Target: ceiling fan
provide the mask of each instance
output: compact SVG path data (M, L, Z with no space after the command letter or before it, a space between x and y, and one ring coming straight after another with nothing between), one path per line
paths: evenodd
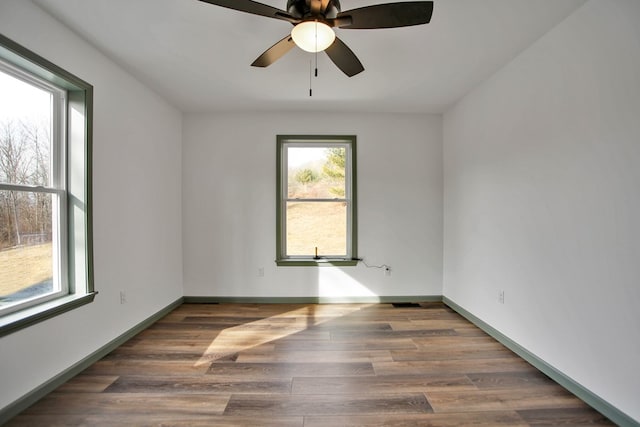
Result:
M286 11L250 0L199 0L203 2L235 10L285 21L295 25L291 32L260 55L251 65L258 67L267 67L284 55L296 45L309 52L324 51L339 69L351 77L363 71L364 67L350 48L336 36L332 28L357 29L370 29L404 27L429 23L433 12L433 1L414 1L380 4L358 8L342 12L339 0L287 0Z

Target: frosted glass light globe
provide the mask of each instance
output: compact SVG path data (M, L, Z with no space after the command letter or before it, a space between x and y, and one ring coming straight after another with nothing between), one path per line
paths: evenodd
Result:
M291 32L291 36L296 45L307 52L316 52L323 51L329 47L335 40L335 34L331 27L324 23L315 21L305 21L295 26Z

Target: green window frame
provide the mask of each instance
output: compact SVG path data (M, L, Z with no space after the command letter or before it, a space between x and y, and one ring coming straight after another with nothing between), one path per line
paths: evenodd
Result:
M356 135L277 135L276 186L277 207L276 244L276 265L281 266L354 266L358 264L357 247L357 200ZM341 192L337 195L330 195L325 192L318 196L291 196L289 186L292 180L289 156L293 149L305 149L308 148L324 150L337 149L344 157L344 177L341 181ZM294 227L288 213L288 209L292 209L295 204L307 204L307 211L313 211L312 207L333 206L337 208L340 222L344 221L344 228L339 235L345 240L339 244L345 249L337 251L342 253L323 253L310 243L302 251L289 249L288 245L294 232L300 232L300 227ZM307 213L309 217L313 222L313 213ZM311 242L313 238L309 237L307 241Z
M60 120L56 127L61 130L54 137L54 161L52 182L49 186L17 184L8 182L1 183L3 191L17 191L50 194L57 199L54 215L57 224L60 244L53 244L57 266L53 268L60 271L55 280L61 281L58 292L54 295L15 307L9 306L7 310L0 310L0 337L92 302L96 295L93 276L92 201L91 187L93 86L6 37L0 33L0 62L4 70L24 81L50 88L58 105L52 107L55 120Z

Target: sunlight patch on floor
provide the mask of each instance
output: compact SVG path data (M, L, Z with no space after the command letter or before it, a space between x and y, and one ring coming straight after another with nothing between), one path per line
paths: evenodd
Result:
M209 364L213 361L230 357L236 353L303 332L309 328L350 314L370 306L371 304L320 305L312 304L300 308L266 318L225 329L218 334L194 366L196 367ZM281 321L287 319L291 321Z

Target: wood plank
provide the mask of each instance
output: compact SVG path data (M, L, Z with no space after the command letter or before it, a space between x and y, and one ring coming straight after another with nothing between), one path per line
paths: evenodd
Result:
M228 404L229 396L222 396L207 394L197 395L129 393L67 393L53 392L38 402L37 406L26 410L24 414L35 414L43 412L51 415L80 414L114 415L131 414L137 415L152 414L179 415L211 415L222 414Z
M118 379L118 376L110 375L96 375L80 374L68 381L57 389L58 392L71 392L98 393L103 391L111 384Z
M479 427L507 426L512 427L525 427L529 426L515 411L487 412L489 411L458 414L440 414L436 413L416 414L386 414L351 416L309 416L304 418L304 427L325 427L330 426L353 427L378 427L382 426L407 427L427 427L431 426L446 427L474 426Z
M400 331L389 330L387 331L367 331L363 332L355 331L331 331L331 339L340 340L348 339L356 341L362 339L377 339L400 338L404 338L409 337L413 338L420 337L447 336L455 336L456 334L455 330L451 329L420 329L422 330Z
M375 362L373 365L377 375L409 375L417 373L426 374L458 374L496 372L525 371L536 371L533 367L523 360L518 358L501 358L499 359L446 360L411 361L401 362Z
M138 335L125 343L117 349L115 351L119 352L128 349L134 352L139 351L143 352L147 350L160 350L165 348L169 351L194 352L201 352L207 349L213 340L209 339L186 339L183 337L176 339L158 336L157 339L151 339Z
M146 360L151 361L170 361L195 362L199 360L202 356L203 351L183 352L169 350L164 352L159 349L155 349L152 351L142 351L138 349L137 349L127 351L117 351L113 352L101 360L108 361L119 361L123 360L134 361L142 361Z
M482 337L466 337L458 336L456 340L431 340L427 343L421 338L417 338L413 339L418 351L466 351L471 352L475 351L496 350L509 350L500 343L495 341L487 341ZM476 340L475 338L481 338Z
M512 358L516 357L511 351L505 348L497 348L473 350L463 349L446 349L434 348L426 349L424 348L420 350L411 350L391 351L391 355L394 361L400 362L403 361L426 361L472 359L495 359Z
M514 388L525 388L539 386L552 386L557 384L542 373L536 370L528 370L523 372L519 371L507 372L479 373L468 374L468 376L475 386L481 389Z
M271 416L267 418L208 414L204 415L190 414L151 414L113 414L97 415L93 414L47 415L20 415L9 422L5 427L60 427L77 426L110 427L135 426L139 427L150 426L201 427L236 427L240 426L247 427L303 427L304 423L302 416L293 416L285 417Z
M142 374L151 375L193 375L206 373L209 367L206 364L198 365L191 362L185 363L182 361L159 361L137 360L108 360L102 359L84 371L85 374L102 375L138 375Z
M313 351L259 351L249 350L241 353L236 362L243 363L280 363L287 362L294 363L298 362L311 363L356 363L379 362L390 362L393 360L390 352L386 350L352 351L333 351L329 350L321 352Z
M549 408L541 409L519 410L517 412L528 424L533 426L538 425L571 425L608 426L613 425L608 419L598 412L590 408L582 406L578 408Z
M450 319L411 319L411 318L406 321L393 321L388 323L393 330L399 331L422 330L445 329L452 329L474 327L470 322L465 319L456 318Z
M271 318L262 316L256 317L224 316L217 314L211 314L207 315L191 315L183 316L181 321L187 323L211 323L225 325L227 327L234 326L257 323L274 324L280 324L289 325L298 323L302 318L293 317L287 318Z
M433 411L423 393L406 393L404 394L350 395L294 395L286 396L240 395L232 395L224 413L226 415L238 415L267 417L271 415L306 415L314 415L331 414L344 415L348 414L423 413Z
M299 377L293 378L291 394L366 394L387 393L391 390L400 393L455 390L468 390L475 391L476 387L468 377L463 375L450 376L436 375L413 375L409 376L386 376L354 377Z
M174 339L179 340L197 340L203 342L226 344L236 344L241 343L246 346L258 345L267 342L275 341L283 338L287 338L300 340L309 339L319 339L330 340L330 330L319 330L299 328L263 328L259 330L238 327L221 330L191 329L187 328L183 330L179 329L170 330L154 329L148 329L135 336L140 340L170 340Z
M330 331L326 331L310 329L305 329L301 330L293 329L254 331L238 329L232 330L228 329L222 334L216 336L214 342L222 344L238 345L246 347L250 347L286 338L296 340L321 339L326 340L330 339Z
M351 340L332 340L328 341L320 340L292 340L282 339L274 343L273 351L283 352L286 351L312 351L316 352L333 351L351 351L374 350L417 350L417 346L411 338L390 338L383 340L372 339L366 340L359 340L355 342Z
M187 332L192 331L206 330L209 331L220 331L229 328L242 328L248 330L252 329L254 327L260 327L261 329L269 329L269 324L255 324L251 323L231 325L221 323L205 322L168 322L164 322L158 322L148 328L147 331L169 331L178 330Z
M464 390L456 391L434 391L427 394L429 400L435 412L455 412L478 411L512 410L562 408L586 407L586 405L572 394L554 385L549 387L538 386L534 388L510 389L494 389L471 391Z
M279 380L274 379L261 381L243 380L225 380L210 376L169 376L155 377L127 375L119 378L105 389L105 393L166 393L179 394L183 393L210 394L228 394L250 393L255 394L259 393L280 394L284 393L289 394L291 390L291 379Z
M122 346L112 352L101 360L141 360L160 361L164 360L169 361L186 361L197 360L204 356L211 345L211 341L193 346L193 342L187 343L183 341L177 342L172 341L168 342L155 341L135 346ZM257 351L275 351L275 343L263 343L250 349Z
M207 372L208 375L214 375L222 377L234 377L239 376L253 378L288 378L304 376L320 377L373 375L375 374L371 363L237 363L235 364L212 364Z
M444 336L416 337L412 338L419 350L422 349L438 348L442 349L453 348L461 349L470 348L496 348L494 349L507 348L488 335L470 336L452 335L454 336Z

